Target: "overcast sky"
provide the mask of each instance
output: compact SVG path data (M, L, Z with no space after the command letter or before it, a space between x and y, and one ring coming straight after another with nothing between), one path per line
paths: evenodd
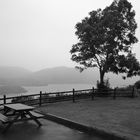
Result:
M45 68L59 66L65 66L72 67L76 64L70 60L70 55L69 51L70 51L72 45L77 42L77 38L75 35L75 28L76 23L80 21L87 16L90 11L95 10L99 8L104 8L112 3L113 0L0 0L0 66L18 66L26 68L34 71L39 70ZM140 27L140 1L140 0L128 0L133 4L133 8L136 12L136 21ZM140 46L138 43L134 51L138 59L140 60ZM140 28L138 26L136 35L140 41Z

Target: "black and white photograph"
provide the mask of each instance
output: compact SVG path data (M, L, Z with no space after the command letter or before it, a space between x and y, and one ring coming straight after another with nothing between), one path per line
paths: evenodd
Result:
M140 41L140 0L0 0L0 140L140 140Z

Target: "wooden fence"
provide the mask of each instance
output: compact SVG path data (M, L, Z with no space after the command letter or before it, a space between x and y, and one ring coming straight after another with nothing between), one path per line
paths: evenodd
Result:
M93 89L78 90L72 89L74 90L61 92L43 93L41 90L39 94L25 95L19 96L7 97L4 94L2 98L0 98L0 105L6 104L17 103L22 103L30 105L38 105L40 106L47 103L51 103L65 101L69 101L76 102L76 100L81 99L91 98L91 100L93 100L97 97L110 97L115 100L118 97L129 97L133 98L135 97L135 93L134 88L131 90L122 90L122 91L115 88L116 89L108 90L104 90L100 91L96 89L92 88Z

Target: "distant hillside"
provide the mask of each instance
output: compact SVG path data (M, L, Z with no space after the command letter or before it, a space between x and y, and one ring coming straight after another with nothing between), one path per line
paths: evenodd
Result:
M81 73L77 70L75 68L61 67L55 67L57 68L52 68L46 69L36 72L33 74L35 79L39 79L37 80L44 82L42 83L55 84L61 84L65 83L68 84L72 83L73 84L80 83L84 83L96 85L97 81L98 79L99 81L99 73L98 69L94 69L88 68L90 69L85 70ZM128 78L125 80L122 79L122 75L121 74L117 75L112 73L109 73L105 75L105 79L109 79L110 85L113 87L120 86L124 86L128 85L133 84L137 81L140 80L140 77L138 76L130 78Z
M97 74L95 74L95 78L93 72L87 70L81 73L77 70L75 68L61 67L50 68L41 70L36 72L32 72L27 70L23 68L15 67L0 67L0 85L15 85L32 86L41 86L49 84L67 84L84 83L93 83L95 82L97 78ZM91 76L92 75L94 76Z
M49 68L41 70L36 72L32 72L23 68L15 67L0 67L0 85L12 85L31 86L45 86L49 84L82 84L86 83L87 84L91 84L96 85L97 81L98 79L99 81L99 73L97 69L88 69L84 71L81 73L77 70L74 68L65 67L61 67ZM108 74L107 74L105 78L109 78L109 79L111 86L123 86L131 84L134 84L138 79L139 81L140 77L136 76L138 77L129 78L125 80L123 80L121 75L118 76L114 74L110 73Z
M19 67L12 67L0 66L0 78L8 78L6 79L13 78L18 78L26 76L32 74L32 72L23 68Z
M23 88L24 87L18 86L14 86L8 85L6 86L0 86L0 94L4 94L15 93L25 93L28 91Z
M19 67L12 67L0 66L0 85L31 85L29 86L35 85L39 85L39 82L35 79L29 77L33 74L33 72L23 68Z
M96 79L97 81L98 75L94 73L93 72L93 71L86 70L81 73L77 70L75 68L61 67L55 67L57 68L52 68L46 69L36 72L33 74L36 80L37 78L40 81L50 84L58 84L56 83L63 84L68 84L85 83L95 83Z

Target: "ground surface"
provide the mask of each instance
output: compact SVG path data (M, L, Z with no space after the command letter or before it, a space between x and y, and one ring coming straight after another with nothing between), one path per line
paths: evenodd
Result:
M0 133L0 140L101 140L103 139L94 136L90 136L84 133L78 132L80 131L73 130L69 128L62 125L57 124L52 122L45 119L41 119L41 123L44 125L42 127L38 128L36 124L33 122L32 121L19 123L12 125L8 131L4 134ZM1 126L0 124L0 132L2 132L3 128L2 124Z
M90 126L95 127L106 130L107 131L118 134L122 136L126 136L133 140L139 140L140 138L140 97L134 98L128 98L124 97L126 98L116 98L118 99L114 100L111 98L96 98L92 101L91 99L81 100L76 101L76 103L72 103L72 101L61 102L50 104L47 105L40 108L41 111L47 112L58 116L73 120L74 121Z

